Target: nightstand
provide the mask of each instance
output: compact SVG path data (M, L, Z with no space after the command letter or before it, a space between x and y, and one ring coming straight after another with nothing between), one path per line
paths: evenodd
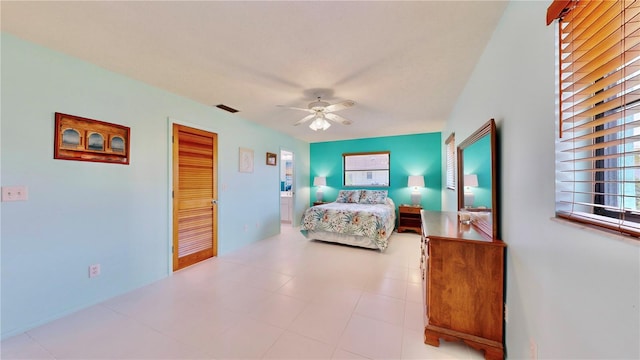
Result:
M415 231L416 233L421 234L421 215L420 211L422 210L422 206L404 205L404 204L399 206L398 228L397 231L402 232L409 230Z
M317 201L315 202L313 202L313 206L314 206L325 204L329 202Z

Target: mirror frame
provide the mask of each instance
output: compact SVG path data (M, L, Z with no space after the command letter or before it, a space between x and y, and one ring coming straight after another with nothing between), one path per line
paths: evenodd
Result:
M479 217L471 224L477 229L492 239L498 239L498 229L499 231L498 216L499 213L498 208L497 185L498 179L496 158L497 152L496 128L494 119L492 118L462 142L457 148L457 161L458 189L458 210L464 209L464 186L463 182L464 176L464 163L463 158L464 150L486 135L490 135L490 139L491 175L492 179L491 190L491 198L492 204L490 220Z

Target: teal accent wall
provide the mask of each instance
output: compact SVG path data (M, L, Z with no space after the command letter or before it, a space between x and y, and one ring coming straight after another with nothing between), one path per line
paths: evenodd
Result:
M218 133L218 253L223 254L280 233L280 184L279 167L265 165L265 152L279 153L281 148L293 151L296 161L295 184L305 185L297 190L294 219L299 219L309 200L309 144L207 105L196 102L3 33L1 37L1 139L0 143L2 186L28 186L28 202L0 202L1 237L1 324L2 338L17 334L54 319L171 275L171 124L178 123ZM53 159L54 112L59 112L123 125L131 128L131 163L126 165L58 160ZM254 173L238 173L239 146L254 149ZM90 264L101 264L101 276L89 279L87 270Z
M474 207L478 207L483 206L487 208L493 208L492 203L492 187L491 164L491 158L490 136L486 135L468 147L464 151L464 175L473 174L477 174L478 183L478 187L470 187L471 192L474 194Z
M339 190L343 189L342 154L349 153L390 151L390 187L386 188L396 205L411 203L411 190L407 185L409 175L423 175L425 180L425 188L420 189L422 208L430 210L441 210L441 165L442 157L441 132L411 135L393 136L327 142L311 143L310 148L311 167L310 172L311 202L316 200L317 187L313 186L313 177L318 176L326 176L327 186L323 188L323 201L335 201Z

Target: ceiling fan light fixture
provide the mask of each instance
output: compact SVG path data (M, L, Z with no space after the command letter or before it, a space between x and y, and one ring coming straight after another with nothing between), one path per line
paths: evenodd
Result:
M351 121L339 115L332 113L334 112L354 106L355 102L351 100L346 100L339 103L333 104L323 101L318 96L317 101L312 102L308 105L308 109L296 107L292 107L281 105L276 106L304 111L311 114L309 114L292 125L297 126L308 121L312 121L309 126L313 131L322 130L327 130L331 125L330 121L336 122L342 125L349 125L353 123Z
M311 123L309 126L311 129L315 131L320 130L326 130L332 125L323 117L316 117Z

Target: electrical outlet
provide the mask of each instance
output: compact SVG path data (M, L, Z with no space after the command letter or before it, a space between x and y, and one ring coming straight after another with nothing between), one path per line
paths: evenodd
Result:
M530 358L532 360L537 360L538 358L538 354L537 345L534 339L532 338L530 338L529 348Z
M101 269L100 264L94 264L89 266L89 278L91 278L99 276L101 272Z
M26 186L13 186L11 187L2 187L2 201L5 202L20 201L24 201L28 200L28 190Z

